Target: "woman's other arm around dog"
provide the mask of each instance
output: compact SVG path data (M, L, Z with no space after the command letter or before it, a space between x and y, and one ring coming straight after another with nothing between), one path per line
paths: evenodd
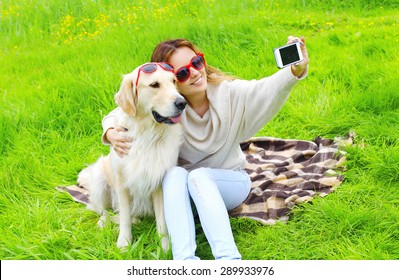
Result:
M121 109L117 108L112 111L105 117L102 122L103 132L102 139L102 143L106 145L112 145L112 146L120 158L128 154L133 139L120 134L120 132L124 132L127 130L120 126L115 123L116 117L116 111Z

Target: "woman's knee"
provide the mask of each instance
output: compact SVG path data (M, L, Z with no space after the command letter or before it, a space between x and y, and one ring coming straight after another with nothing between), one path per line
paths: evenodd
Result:
M182 177L187 177L188 173L188 171L182 167L178 166L173 166L175 167L170 168L167 172L165 176L166 177L173 177L180 176L178 177L184 176Z
M164 177L162 184L162 185L164 192L169 190L170 188L174 191L178 188L186 188L188 171L182 167L176 166L168 170Z
M189 172L187 179L187 183L189 191L193 199L196 194L199 197L206 197L210 194L215 194L216 191L217 193L217 187L212 178L212 173L210 168L199 168L193 170Z
M211 173L210 172L211 168L201 167L196 169L195 169L189 172L188 176L188 180L189 182L196 179L210 178Z

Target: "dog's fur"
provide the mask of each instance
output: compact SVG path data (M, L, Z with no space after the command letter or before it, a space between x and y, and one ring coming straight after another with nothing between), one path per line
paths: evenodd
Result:
M120 89L115 96L115 101L122 110L117 113L118 125L127 129L126 134L134 139L128 155L120 158L111 146L109 156L100 157L97 162L83 169L78 176L78 184L89 190L89 208L102 215L98 224L102 227L107 218L107 211L110 207L119 212L120 233L117 242L117 247L127 247L132 241L131 223L138 217L155 214L157 229L162 239L162 247L166 251L169 245L168 236L164 215L161 183L166 171L177 164L178 153L182 142L183 135L182 126L178 124L180 116L186 104L185 100L177 91L175 86L176 80L172 72L166 71L159 66L154 73L145 73L141 71L137 89L135 85L138 73L139 66L131 73L124 76Z

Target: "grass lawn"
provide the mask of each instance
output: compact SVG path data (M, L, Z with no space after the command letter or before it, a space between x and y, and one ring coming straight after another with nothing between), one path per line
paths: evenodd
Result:
M290 139L312 140L317 136L332 138L353 131L357 134L355 145L347 148L345 180L332 194L295 207L288 222L267 227L251 220L232 218L231 222L237 245L244 259L279 260L395 260L399 259L399 83L398 75L399 55L399 4L397 0L374 1L306 0L301 1L229 0L94 1L72 0L4 0L0 4L0 260L29 259L172 259L171 252L162 252L152 218L133 226L133 245L124 253L116 247L118 225L110 224L100 231L96 225L98 216L66 195L55 190L55 186L74 184L79 171L108 149L100 142L102 117L114 108L113 94L118 90L122 75L148 60L155 45L162 40L181 37L194 41L205 54L208 63L236 76L246 79L257 79L277 72L272 51L274 47L285 44L288 35L305 36L310 57L309 76L298 84L280 113L257 134ZM213 259L202 230L198 227L198 256L204 259Z

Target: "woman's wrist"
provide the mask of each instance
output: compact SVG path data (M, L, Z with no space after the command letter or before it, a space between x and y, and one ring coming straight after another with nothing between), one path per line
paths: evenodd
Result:
M301 78L304 74L306 70L307 66L306 64L305 67L301 67L298 65L295 66L293 65L292 64L291 69L292 74L298 78Z
M114 130L114 127L109 127L111 128L108 128L104 135L104 140L107 142L111 143L110 139L109 138L109 133L112 133L112 130Z

